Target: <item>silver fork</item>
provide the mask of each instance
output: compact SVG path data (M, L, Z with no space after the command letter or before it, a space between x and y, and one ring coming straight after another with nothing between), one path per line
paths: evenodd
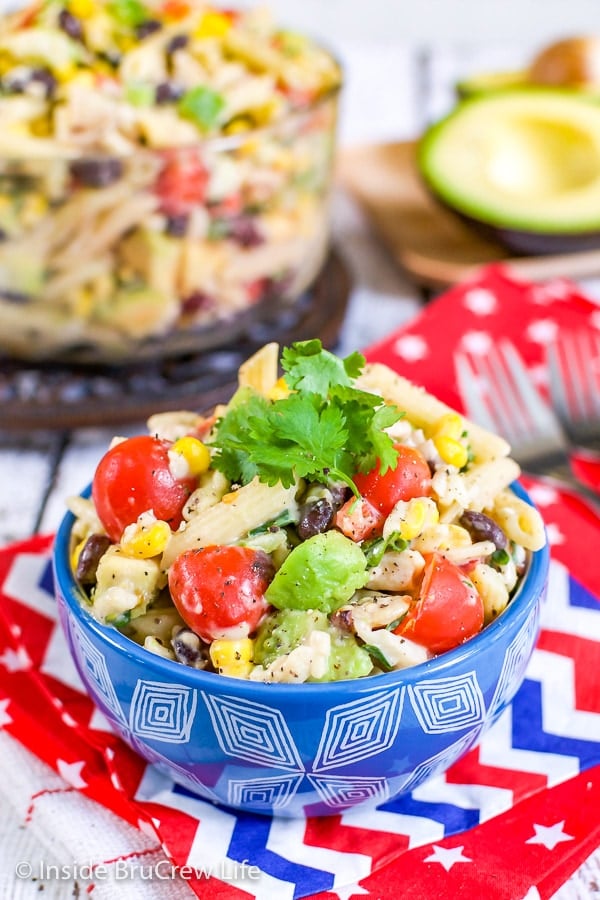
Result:
M600 447L600 335L587 331L561 334L558 341L547 346L546 354L549 374L550 392L553 406L570 441L574 446L599 451Z
M521 356L510 341L502 340L484 356L468 356L460 353L455 356L457 381L469 418L482 426L503 436L511 444L511 455L527 473L556 480L561 488L583 497L600 516L600 497L577 480L570 467L568 440L557 417L535 388Z

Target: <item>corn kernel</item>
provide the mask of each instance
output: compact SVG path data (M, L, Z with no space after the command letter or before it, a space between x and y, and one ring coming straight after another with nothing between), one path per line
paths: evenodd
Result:
M252 120L247 116L237 116L224 127L224 132L229 135L232 135L247 132L253 128L254 124Z
M461 470L466 464L468 460L468 449L456 439L443 434L437 436L433 439L437 450L444 462Z
M237 491L230 491L222 496L221 501L226 504L233 503L236 499L237 495Z
M77 567L81 553L86 542L86 537L74 546L71 554L70 560L72 571L76 572Z
M231 21L227 16L217 12L206 12L203 16L197 28L194 33L194 37L198 39L213 38L219 38L224 36L231 28Z
M248 157L252 157L256 155L258 150L260 149L260 143L255 139L249 139L240 146L239 151L240 155Z
M95 11L96 4L94 0L70 0L69 4L69 11L75 16L79 18L86 19L92 17Z
M210 646L210 658L215 668L222 674L234 677L246 678L252 669L252 661L254 646L254 640L247 638L234 640L218 639L213 641Z
M171 530L167 522L162 520L158 520L149 526L140 526L134 535L121 545L122 552L127 556L146 559L156 556L163 553L171 536Z
M181 455L187 463L191 476L197 476L207 471L210 466L210 454L208 449L204 443L195 437L189 436L185 436L175 441L171 448L172 451Z
M462 417L458 413L450 412L441 416L436 422L434 426L434 436L446 436L458 440L464 432L464 425Z
M427 511L427 504L418 499L410 501L407 505L404 518L399 525L399 533L404 540L411 540L421 533L426 523Z
M88 70L80 69L76 71L71 80L71 85L75 84L79 86L92 89L96 87L96 79L94 74Z
M91 313L93 306L93 301L92 294L89 288L82 288L77 289L74 294L73 313L79 318L87 318Z
M281 376L269 391L267 397L272 400L286 399L291 393L283 377Z
M31 121L30 124L31 133L37 137L48 137L52 132L50 121L46 116L42 116Z
M73 80L79 71L76 65L72 64L68 64L60 67L54 68L53 73L59 82L63 83L70 82Z

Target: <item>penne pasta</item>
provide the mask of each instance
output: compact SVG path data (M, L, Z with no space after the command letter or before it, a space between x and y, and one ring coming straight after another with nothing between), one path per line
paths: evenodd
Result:
M284 510L297 508L296 497L299 485L294 483L290 488L284 488L280 483L274 486L265 485L256 478L248 484L238 489L235 493L226 495L222 500L209 508L200 516L194 517L189 521L184 530L173 534L167 545L163 555L161 564L163 569L168 569L176 557L187 550L196 549L210 545L231 544L248 532L273 519Z
M240 387L250 387L266 397L277 382L278 372L279 346L275 341L264 345L261 349L242 364L239 369L238 376L238 383Z
M441 417L448 413L453 413L452 408L442 402L419 386L414 384L385 365L376 363L366 365L363 373L358 380L359 386L382 396L386 401L395 403L405 414L415 427L422 428L427 435ZM465 424L476 463L508 456L510 449L509 444L502 438L465 419Z

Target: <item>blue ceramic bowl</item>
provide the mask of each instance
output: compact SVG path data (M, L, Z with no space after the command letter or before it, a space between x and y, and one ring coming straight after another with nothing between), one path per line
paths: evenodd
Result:
M520 686L539 631L539 607L547 581L549 555L547 547L534 554L522 583L506 610L477 636L456 649L415 667L362 679L326 684L287 685L256 683L195 670L150 653L111 627L99 624L86 609L69 565L70 534L74 519L69 513L60 526L54 549L55 583L61 622L76 665L87 690L119 735L133 748L177 782L208 800L247 811L288 817L337 814L351 807L374 806L410 790L445 770L474 745L512 699ZM515 492L528 499L518 485Z

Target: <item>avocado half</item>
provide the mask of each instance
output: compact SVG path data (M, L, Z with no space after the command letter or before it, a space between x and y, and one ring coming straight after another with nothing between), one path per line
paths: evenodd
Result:
M534 255L577 251L600 247L600 104L584 94L562 89L522 87L470 98L458 104L449 115L429 128L420 140L417 155L418 169L430 192L449 209L482 232L516 253Z

